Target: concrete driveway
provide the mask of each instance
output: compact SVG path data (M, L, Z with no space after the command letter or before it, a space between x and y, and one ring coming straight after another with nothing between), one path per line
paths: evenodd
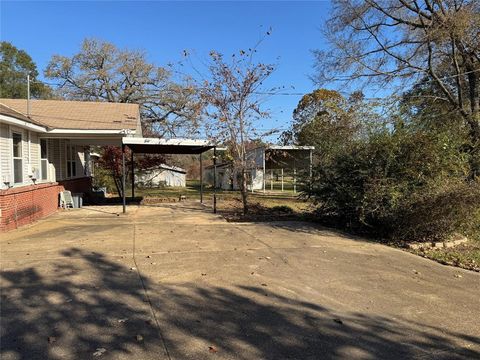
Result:
M480 274L444 266L405 252L302 223L230 224L193 203L192 204L131 207L127 216L117 216L118 207L96 207L59 213L32 226L1 235L1 359L343 359L480 359Z

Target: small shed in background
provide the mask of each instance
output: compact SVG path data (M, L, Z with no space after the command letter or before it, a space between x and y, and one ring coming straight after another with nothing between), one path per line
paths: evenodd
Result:
M147 170L139 171L135 176L135 181L139 186L144 187L160 187L164 186L173 187L186 187L186 171L180 167L170 166L163 164L161 165Z

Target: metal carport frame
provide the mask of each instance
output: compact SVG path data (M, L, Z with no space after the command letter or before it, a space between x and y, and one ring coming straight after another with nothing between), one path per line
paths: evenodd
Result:
M125 148L128 147L132 152L132 179L134 178L133 153L150 154L198 154L200 157L200 166L202 166L202 153L212 149L214 150L214 155L213 159L214 165L214 183L213 210L216 214L216 147L210 140L180 139L167 139L151 138L129 137L122 137L122 185L123 189L122 193L123 213L126 213L126 178L125 155ZM201 173L201 201L203 201L203 187L202 170ZM132 198L134 193L133 192L134 184L132 180Z

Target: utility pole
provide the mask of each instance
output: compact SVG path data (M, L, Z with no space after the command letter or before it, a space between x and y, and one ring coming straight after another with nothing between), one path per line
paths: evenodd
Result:
M214 170L213 189L213 212L216 213L217 211L217 206L216 189L217 183L216 185L217 169L217 160L216 151L217 149L215 145L213 149L214 150L213 161Z

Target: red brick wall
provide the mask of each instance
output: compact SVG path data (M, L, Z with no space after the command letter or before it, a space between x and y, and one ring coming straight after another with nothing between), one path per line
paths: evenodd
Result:
M89 193L91 188L91 177L87 177L76 179L63 181L58 183L51 183L32 185L12 188L5 190L0 190L0 207L1 211L0 218L0 232L8 231L33 222L41 218L49 215L53 213L58 209L59 201L59 193L66 189L72 192L78 192Z

